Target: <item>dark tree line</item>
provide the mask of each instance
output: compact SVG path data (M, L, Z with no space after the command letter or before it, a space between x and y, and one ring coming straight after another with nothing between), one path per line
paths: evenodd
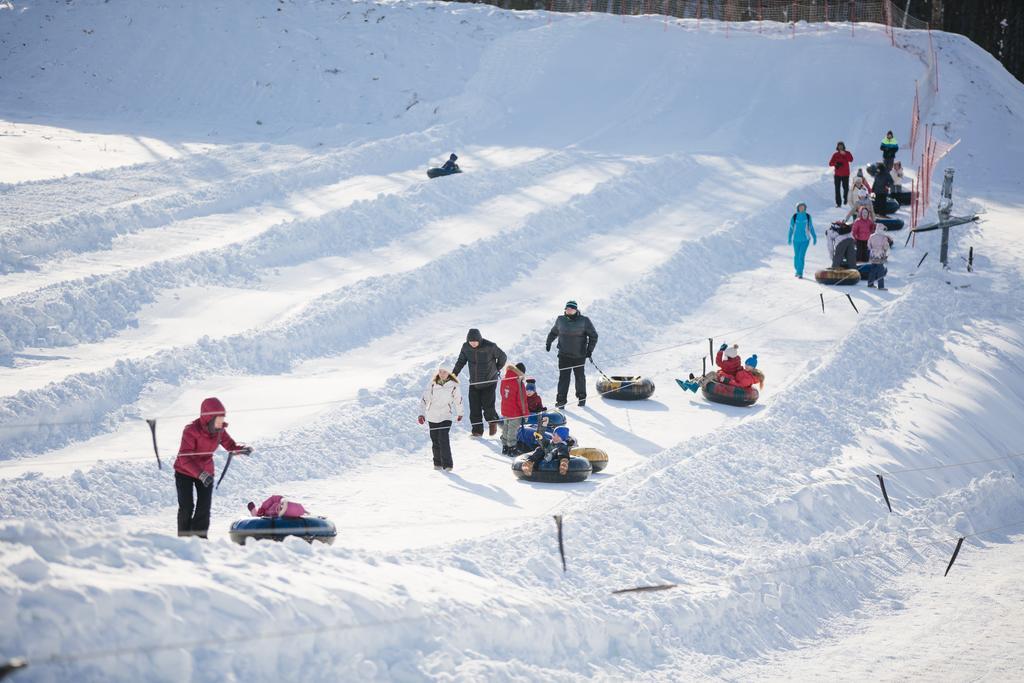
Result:
M929 22L933 28L964 35L992 54L1020 81L1024 81L1024 0L893 0L894 5L919 19ZM756 20L758 0L700 0L704 16L726 17L735 21ZM515 10L542 9L548 5L548 0L482 0L488 4ZM815 14L806 10L810 7L826 7L826 0L797 0L796 19L808 19ZM843 0L830 0L830 15L835 20L844 20L849 12ZM603 11L610 7L609 0L592 0L593 11ZM656 12L659 2L648 5ZM684 5L689 6L699 0L687 0ZM673 0L674 6L679 6L678 0ZM859 0L851 0L855 6Z
M1024 81L1024 0L910 0L908 6L911 15L930 22L933 28L964 35L992 54L1020 81ZM904 6L905 0L894 0L898 6Z

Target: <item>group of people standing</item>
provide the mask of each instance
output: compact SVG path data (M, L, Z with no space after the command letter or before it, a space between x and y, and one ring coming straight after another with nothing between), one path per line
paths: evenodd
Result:
M453 467L450 442L451 420L461 421L464 414L458 376L464 366L469 368L468 396L471 433L472 437L483 438L485 421L490 436L495 436L501 426L502 454L515 455L517 431L531 414L546 410L537 392L535 380L527 376L525 363L509 364L507 355L497 344L484 338L478 328L472 328L468 332L451 372L442 367L433 373L421 398L421 408L418 421L429 426L435 469L450 471ZM570 381L575 378L575 396L580 407L585 406L587 394L585 363L591 358L599 336L591 320L580 312L576 301L569 300L546 337L545 348L549 352L557 340L559 374L555 406L561 409L567 404ZM501 399L499 416L495 404L499 388Z
M890 196L902 191L903 177L902 165L894 159L900 147L892 132L888 130L880 145L883 161L868 168L873 174L873 181L870 185L862 170L858 168L851 185L850 181L854 157L842 141L838 142L828 164L834 169L833 176L836 208L849 204L849 209L843 220L832 224L826 231L832 268L857 268L859 263L867 263L868 287L885 289L886 264L893 242L884 232L883 226L877 222L877 216L889 213L891 207ZM803 278L806 252L809 246L818 242L813 222L805 203L800 203L790 220L787 242L794 248L794 271L797 278ZM852 226L847 223L853 218Z

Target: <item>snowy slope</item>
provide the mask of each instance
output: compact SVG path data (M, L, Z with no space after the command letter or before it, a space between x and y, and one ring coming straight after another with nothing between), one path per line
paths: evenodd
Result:
M915 81L925 82L927 35L898 34L895 48L881 29L733 27L645 18L509 13L486 7L421 3L285 2L131 6L97 2L19 4L0 13L10 75L0 80L3 167L0 251L0 603L5 605L0 656L28 655L24 680L273 680L525 680L734 678L836 675L829 658L931 623L919 615L948 597L935 585L957 537L965 535L964 571L979 572L1024 519L1019 439L1024 371L1020 186L1012 161L1023 148L1024 90L992 58L961 38L938 34L942 88L924 97L922 114L955 149L957 211L986 210L985 222L953 232L954 258L975 247L977 272L947 274L936 267L937 233L923 234L906 250L899 232L885 292L852 287L850 297L792 277L784 226L798 201L808 202L820 231L836 217L825 160L839 137L867 164L886 128L906 139ZM517 482L493 440L475 442L456 429L454 473L431 471L424 430L415 423L420 390L434 366L451 364L468 327L479 327L538 377L542 397L554 402L555 363L542 340L566 298L576 298L602 333L595 360L604 370L653 376L656 396L640 405L593 399L568 414L576 438L611 452L610 468L581 484L562 487ZM210 542L174 538L174 491L167 465L181 429L209 394L227 403L232 434L257 452L234 462L215 498ZM238 548L224 534L249 499L286 493L339 524L339 540L330 548L295 542ZM769 381L757 407L732 410L679 391L672 380L698 370L710 336L758 354ZM887 96L862 106L850 95L850 66L887 77ZM901 675L929 677L948 640L918 650ZM1019 611L992 608L973 615L995 634L1020 625ZM427 182L422 172L453 148L466 174ZM569 572L562 574L549 514L564 514ZM78 659L74 653L160 644L141 653ZM909 617L863 626L894 605L894 584ZM1004 679L1024 663L1012 650L987 675ZM155 418L165 469L156 469L145 418ZM665 583L676 590L613 596L615 588ZM1014 591L1003 558L991 596ZM895 513L887 515L875 476L884 471ZM807 254L812 270L828 260L823 242Z

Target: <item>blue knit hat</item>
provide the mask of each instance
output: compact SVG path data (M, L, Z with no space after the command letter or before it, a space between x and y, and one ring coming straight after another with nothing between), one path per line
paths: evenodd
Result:
M536 386L535 381L529 380L525 382L525 388L527 391L531 391L536 392Z
M745 365L756 368L758 360L756 354L754 354L745 361Z
M569 438L569 428L566 426L561 426L554 429L554 434L556 434L564 441Z

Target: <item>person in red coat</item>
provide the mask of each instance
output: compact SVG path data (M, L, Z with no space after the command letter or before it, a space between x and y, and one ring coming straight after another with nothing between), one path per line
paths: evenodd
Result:
M536 383L535 379L531 377L527 377L525 381L525 385L527 401L527 406L530 414L542 412L546 410L543 400L536 391Z
M525 375L525 365L521 363L506 366L505 375L500 384L502 427L502 455L515 455L518 429L524 424L526 416L530 414L524 379Z
M840 140L836 145L836 150L831 157L829 164L834 170L835 199L837 208L847 203L849 188L849 182L851 165L854 159L852 153L846 150L845 144Z
M199 536L206 539L209 526L214 478L213 452L220 446L230 452L248 455L252 452L251 448L235 442L226 430L227 424L224 420L226 414L225 407L219 399L212 397L203 400L199 417L184 428L178 455L174 462L175 478L179 506L177 520L178 536Z
M719 368L718 377L720 381L730 382L734 380L736 373L742 369L742 362L739 357L737 345L729 346L723 343L716 355L715 361Z

